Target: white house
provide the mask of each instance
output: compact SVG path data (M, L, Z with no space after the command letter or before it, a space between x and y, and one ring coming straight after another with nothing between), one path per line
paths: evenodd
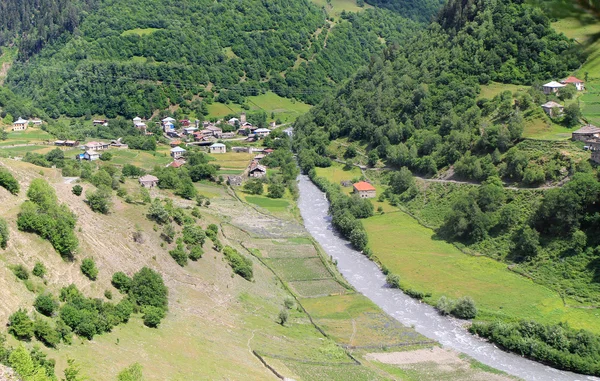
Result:
M13 131L23 131L27 129L29 122L29 121L22 118L19 118L18 120L13 123Z
M554 81L549 82L543 85L543 92L546 94L558 93L560 89L565 87L567 85Z
M108 143L92 141L87 143L83 146L84 149L90 151L99 151L109 149L109 145Z
M209 152L212 153L226 153L226 145L221 143L215 143L209 147Z
M170 117L165 117L167 118L162 119L162 123L164 124L168 123L172 123L176 121L175 119Z
M232 118L228 120L228 124L232 125L233 126L234 126L236 122L240 123L240 120L239 119L234 117L235 118Z
M176 146L170 150L170 155L175 159L181 158L186 151L186 150L178 146Z
M136 124L142 123L142 119L140 117L136 117L132 119L134 120L133 121L134 125L138 125Z
M92 150L88 150L84 152L83 157L84 160L95 161L93 160L98 160L100 156L100 153Z
M165 122L163 125L163 129L165 133L175 131L175 127L173 123L169 122Z
M43 122L41 119L37 118L34 119L29 122L35 126L41 126Z
M551 117L557 116L562 114L564 109L564 106L558 103L553 101L549 101L542 105L541 106L546 113ZM556 110L558 111L557 115L554 115L554 111L552 110Z
M269 135L271 131L270 129L264 128L259 128L255 130L254 133L258 137L265 137Z
M583 81L573 76L569 76L569 77L561 81L562 84L572 84L576 87L577 91L581 91L585 90L585 85Z

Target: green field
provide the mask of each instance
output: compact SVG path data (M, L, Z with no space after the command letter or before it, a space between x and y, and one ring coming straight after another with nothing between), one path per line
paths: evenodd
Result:
M464 254L452 245L436 237L433 231L420 225L411 217L403 213L391 213L363 220L375 256L391 271L401 276L401 283L408 288L432 293L431 301L435 302L442 295L453 297L471 296L475 301L480 311L478 318L532 319L544 323L555 323L566 321L573 327L587 329L599 334L598 312L594 310L567 308L557 293L507 269L507 265L485 257L475 257Z
M259 196L246 196L245 198L247 202L268 210L272 212L281 212L286 210L290 205L289 201L282 199L272 199L267 197Z
M544 140L562 140L571 138L571 134L574 129L568 128L545 119L535 118L535 119L526 121L525 124L523 134L524 138Z
M210 163L221 165L221 170L231 170L242 171L247 168L251 160L256 156L255 154L232 152L228 152L220 154L213 154L209 156L215 160Z
M358 7L356 0L333 0L329 1L323 0L311 0L316 4L320 6L324 7L328 14L328 15L338 17L343 11L350 12L359 12L366 9L372 8L373 7L365 3L364 7Z
M511 91L512 93L523 90L527 90L527 86L491 82L487 85L482 85L480 94L478 98L486 98L491 99L505 91Z
M108 151L114 156L110 162L111 163L119 165L131 164L151 171L156 165L166 165L172 161L171 157L163 153L154 152L129 149L112 149Z
M208 106L209 113L208 117L220 118L233 113L238 114L242 112L265 111L269 120L271 120L271 113L274 113L275 119L279 119L284 123L288 123L292 122L299 116L307 112L311 106L300 101L281 97L271 91L267 93L255 96L250 96L246 98L247 104L251 109L245 111L240 105L232 103L226 104L215 102Z
M137 28L133 29L124 31L121 35L123 36L134 35L143 36L151 34L161 29L159 28Z

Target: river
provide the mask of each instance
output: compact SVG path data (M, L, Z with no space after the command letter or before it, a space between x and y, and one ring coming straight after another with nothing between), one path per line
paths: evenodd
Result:
M512 375L531 381L543 381L554 380L558 381L593 380L600 381L599 378L561 371L501 350L494 345L468 333L462 326L464 322L456 319L440 316L433 307L410 298L397 289L392 289L386 286L385 277L376 264L351 247L349 243L334 231L327 213L329 204L325 196L310 180L307 176L301 175L299 179L300 195L298 205L306 228L324 249L327 254L337 261L338 269L354 288L370 299L391 316L407 326L412 326L421 334L446 346L466 354L483 363Z

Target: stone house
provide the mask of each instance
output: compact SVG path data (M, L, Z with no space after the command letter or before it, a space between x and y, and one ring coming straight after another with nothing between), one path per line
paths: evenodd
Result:
M147 188L151 188L157 186L159 179L156 177L152 175L145 175L139 178L139 182L141 186Z
M353 184L354 192L356 194L357 194L362 198L372 198L376 197L376 190L374 186L369 183L364 181L360 181L360 182Z

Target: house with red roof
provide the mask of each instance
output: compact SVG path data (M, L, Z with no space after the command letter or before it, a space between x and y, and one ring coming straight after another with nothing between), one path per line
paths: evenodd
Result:
M566 85L568 84L572 84L576 87L577 91L581 91L585 90L585 86L584 81L581 80L573 76L569 76L569 77L561 81L561 83Z
M359 195L362 198L372 198L376 197L376 189L373 185L369 183L364 181L360 181L360 182L354 184L353 183L354 193Z

